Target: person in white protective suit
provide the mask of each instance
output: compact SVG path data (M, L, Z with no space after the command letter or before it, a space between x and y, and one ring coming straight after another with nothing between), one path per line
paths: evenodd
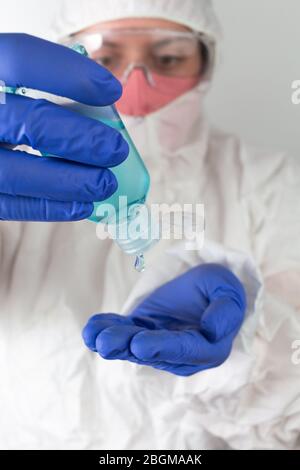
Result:
M74 0L64 2L54 33L57 42L66 42L71 38L91 48L90 56L109 69L119 79L124 78L124 93L118 105L122 117L152 176L149 203L202 203L205 208L205 242L191 251L180 241L162 241L147 253L147 270L141 274L134 272L130 259L110 240L97 240L93 224L87 220L71 223L44 223L2 222L0 226L1 264L0 366L1 370L0 405L0 448L81 449L300 449L300 366L295 359L296 341L300 339L300 261L299 164L283 153L271 154L247 147L237 138L214 128L205 118L203 101L211 79L220 39L219 27L210 0ZM218 263L230 269L242 281L247 297L246 315L228 358L221 365L184 377L126 360L107 361L85 347L80 333L92 314L106 312L125 314L156 288L194 267L207 263ZM149 95L138 95L139 86L157 73L146 61L140 62L129 47L121 78L107 53L97 56L99 46L93 46L93 38L122 38L122 28L126 42L135 28L140 33L144 27L164 36L162 30L185 33L200 33L203 66L201 77L190 78L182 88L179 80L168 98L162 98L160 89L149 91Z

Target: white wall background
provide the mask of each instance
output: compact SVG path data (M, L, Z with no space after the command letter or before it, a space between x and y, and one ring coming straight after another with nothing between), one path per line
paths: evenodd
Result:
M216 76L212 93L208 101L210 114L216 122L224 128L237 133L252 143L269 148L284 149L300 157L300 105L293 105L291 101L291 83L300 77L300 0L215 0L215 5L224 29L223 62Z
M217 72L212 90L208 100L208 111L213 121L226 130L237 133L250 143L274 149L283 149L300 156L300 105L293 105L291 101L291 82L300 78L300 0L215 0L215 6L219 17L223 25L224 37L222 52L222 63ZM0 0L0 31L24 31L39 35L47 35L47 31L61 0L9 0Z

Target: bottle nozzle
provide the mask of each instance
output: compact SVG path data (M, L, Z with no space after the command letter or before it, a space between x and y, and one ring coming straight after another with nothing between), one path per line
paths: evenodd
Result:
M107 225L108 231L117 244L122 250L126 254L139 256L144 253L155 244L159 241L159 235L155 229L154 223L149 215L147 207L144 204L134 205L134 210L130 210L131 214L127 218L123 218L116 223Z

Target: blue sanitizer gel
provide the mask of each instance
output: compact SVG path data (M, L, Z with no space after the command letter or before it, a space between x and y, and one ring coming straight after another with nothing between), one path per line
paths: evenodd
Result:
M149 174L117 111L114 105L103 107L94 107L75 102L72 102L65 105L67 108L80 113L91 118L96 119L118 130L122 135L129 145L130 150L127 159L119 165L110 169L116 177L118 182L118 189L112 196L105 200L94 204L94 211L90 219L95 222L103 222L107 224L108 230L114 237L116 242L125 253L138 256L145 252L158 240L157 236L152 238L151 227L154 234L149 211L145 204L150 185L150 179ZM137 270L141 264L137 262L136 265Z

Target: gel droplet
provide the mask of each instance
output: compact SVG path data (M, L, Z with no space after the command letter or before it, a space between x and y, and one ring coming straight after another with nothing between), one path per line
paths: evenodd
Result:
M137 255L134 266L137 272L141 273L142 272L145 270L145 262L144 255L142 254L138 254L140 255Z
M77 43L75 44L70 48L72 49L76 52L77 52L82 55L87 56L88 56L88 54L84 46L80 44Z

